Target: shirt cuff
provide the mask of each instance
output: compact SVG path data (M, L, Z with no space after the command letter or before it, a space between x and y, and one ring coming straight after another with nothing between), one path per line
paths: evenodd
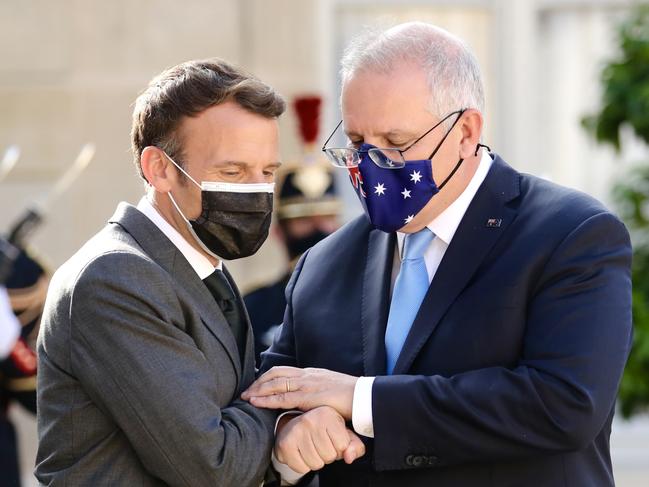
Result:
M279 475L281 480L281 486L291 486L297 484L301 478L305 475L294 471L287 465L276 459L274 448L272 449L271 460L272 466ZM275 436L280 419L289 414L296 415L302 414L301 411L287 411L278 416L275 426Z
M366 437L374 438L373 416L372 409L372 388L375 377L361 377L357 380L354 391L352 410L352 424L355 432Z

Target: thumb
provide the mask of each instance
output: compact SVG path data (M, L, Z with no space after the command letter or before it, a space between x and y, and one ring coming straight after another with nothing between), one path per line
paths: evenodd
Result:
M361 439L352 431L348 429L348 434L350 439L350 443L346 449L343 453L343 458L346 464L350 464L365 454L365 446Z

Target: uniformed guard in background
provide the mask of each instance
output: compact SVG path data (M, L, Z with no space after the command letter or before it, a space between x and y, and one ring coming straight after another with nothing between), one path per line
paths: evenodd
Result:
M36 414L36 379L37 365L34 347L48 285L48 274L40 263L23 248L15 247L18 252L10 257L3 253L5 280L0 284L8 295L8 301L18 323L19 330L7 357L0 361L0 487L20 487L20 476L15 429L7 417L9 406L14 402L20 404L31 413ZM15 324L6 322L11 318L4 314L4 319L0 326L7 328Z
M14 403L19 403L27 410L36 415L36 385L37 361L34 349L49 283L50 273L28 245L29 237L43 221L53 202L71 186L87 166L94 156L94 144L85 144L74 162L55 183L53 187L29 208L23 211L11 227L5 238L0 235L0 287L2 312L0 316L0 336L4 336L6 353L0 355L0 487L19 487L21 483L15 427L8 419L8 408ZM16 165L19 154L18 147L11 146L0 163L0 183ZM15 333L9 330L14 327L18 328ZM7 312L13 312L13 317Z
M261 353L271 345L277 327L282 323L286 304L284 290L295 265L304 252L338 228L341 209L341 202L336 191L334 176L331 165L321 158L319 148L315 145L318 133L319 115L321 99L315 96L297 98L293 105L298 116L300 132L303 143L303 159L297 163L287 164L281 168L277 178L279 189L276 193L276 234L285 246L290 264L280 280L255 290L244 297L245 302L251 321L255 337L255 348L257 364Z

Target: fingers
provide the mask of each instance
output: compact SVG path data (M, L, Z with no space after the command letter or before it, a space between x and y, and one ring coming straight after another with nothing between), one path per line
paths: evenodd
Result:
M344 451L346 450L350 442L350 438L347 432L347 429L343 418L338 413L336 424L327 424L326 429L326 433L336 453L336 459L342 459Z
M283 451L280 446L275 446L275 455L278 461L286 465L296 472L300 474L305 474L311 471L310 467L305 463L297 448L290 450Z
M299 424L296 420L299 416L291 417L287 415L280 419L277 426L277 435L274 450L275 456L278 461L288 466L297 473L304 474L308 473L310 469L303 459L298 449L297 444L300 435Z
M343 457L343 453L349 450L351 439L342 417L333 408L321 407L304 414L291 420L279 430L276 441L275 452L277 459L299 473L305 473L305 467L309 470L317 470ZM349 451L348 455L352 462L363 448L362 442L360 447L356 447Z
M272 368L261 376L255 381L250 386L247 390L242 393L241 399L248 400L253 396L266 395L274 393L268 391L269 389L278 392L286 392L286 378L295 378L299 377L303 374L304 370L296 367L281 366L277 366ZM270 382L270 385L265 385ZM265 388L261 389L262 385ZM293 382L291 380L291 387Z
M289 393L282 393L266 396L260 396L262 397L254 396L249 398L249 402L255 407L269 409L297 409L304 410L306 409L303 404L304 398L304 394L297 392L291 392Z
M299 450L301 454L305 464L309 466L310 470L315 471L322 469L326 464L326 463L320 456L318 452L314 441L309 441L311 442L306 442L300 446Z
M347 447L349 443L349 438L346 432L344 420L337 414L329 415L331 418L320 419L316 419L315 431L312 435L314 439L314 443L319 454L323 461L328 464L341 458L344 451Z
M361 439L351 430L347 430L348 436L350 441L348 446L343 454L343 458L346 463L350 464L357 459L365 455L365 446Z
M298 378L294 377L278 377L259 384L253 388L251 387L246 393L251 397L257 397L266 396L300 390L300 383Z

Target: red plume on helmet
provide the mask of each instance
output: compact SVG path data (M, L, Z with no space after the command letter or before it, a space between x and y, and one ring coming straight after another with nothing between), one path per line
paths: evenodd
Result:
M277 214L280 220L321 215L338 215L341 210L341 203L337 195L332 167L323 157L316 144L319 133L320 112L322 101L322 97L315 95L304 95L294 98L292 103L298 120L298 126L301 138L303 153L297 160L292 163L282 166L278 175L279 189L277 193Z
M299 129L304 145L309 146L315 143L318 137L320 116L320 109L322 101L321 97L313 94L308 96L301 96L294 99L293 105L297 115L299 123Z

